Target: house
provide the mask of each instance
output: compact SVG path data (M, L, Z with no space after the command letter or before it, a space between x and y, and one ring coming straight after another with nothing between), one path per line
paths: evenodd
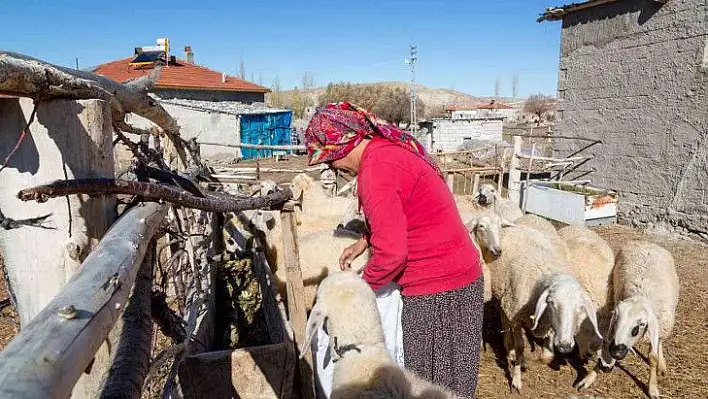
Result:
M133 57L102 64L95 69L94 73L122 82L148 75L159 65L161 69L157 82L151 93L165 110L177 120L181 136L186 139L195 138L201 143L201 154L206 159L227 160L246 159L273 155L273 150L257 150L223 146L236 144L277 145L287 145L291 143L292 110L268 108L264 103L264 96L270 89L195 64L191 47L185 47L185 61L170 55L168 39L157 39L158 45L135 48ZM126 120L137 127L150 128L151 121L129 113Z
M601 144L584 149L581 155L595 155L582 169L595 169L590 176L594 185L619 191L621 195L617 218L636 226L649 227L660 225L706 235L708 231L708 25L705 20L708 10L705 0L628 0L622 1L592 0L547 9L537 21L562 21L558 86L558 105L555 129L556 134L600 140ZM556 140L553 151L562 156L574 153L588 144L579 141Z
M473 141L498 142L502 140L502 134L504 118L497 116L487 116L479 117L474 113L466 111L453 111L450 117L438 118L432 118L428 123L428 133L426 139L426 147L429 151L438 152L458 151L467 143Z
M450 106L445 108L448 117L452 119L464 119L494 117L500 117L504 119L514 118L516 113L514 108L506 104L498 103L493 99L488 103L481 103L469 105L464 105Z
M169 41L165 39L158 39L158 46L136 47L133 56L105 63L100 65L94 69L93 73L107 77L119 82L123 82L150 74L159 64L162 68L155 86L151 92L161 99L182 99L204 101L233 101L248 104L265 102L265 94L271 91L267 88L199 65L194 63L194 54L190 46L185 46L185 59L180 59L169 54Z

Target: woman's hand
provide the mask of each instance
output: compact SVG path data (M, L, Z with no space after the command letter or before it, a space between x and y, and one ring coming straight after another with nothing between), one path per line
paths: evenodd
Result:
M350 267L351 263L366 250L368 244L365 238L361 237L358 241L344 249L339 259L339 262L341 270L345 270Z

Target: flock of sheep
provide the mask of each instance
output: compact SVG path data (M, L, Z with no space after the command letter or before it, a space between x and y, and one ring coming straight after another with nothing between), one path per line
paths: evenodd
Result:
M558 230L547 220L521 211L514 203L501 197L492 185L483 184L474 202L456 197L461 217L482 256L485 281L485 301L496 299L500 302L503 331L512 390L522 390L522 371L525 367L523 330L543 341L540 361L550 364L555 353L568 354L577 346L580 359L594 361L595 367L575 387L581 390L590 387L598 377L598 371L610 371L617 360L622 360L640 340L648 340L651 346L649 397L660 398L656 374L667 372L662 343L672 332L679 291L679 282L671 254L661 246L643 241L629 241L616 254L599 235L583 226L570 225ZM302 355L309 349L309 342L321 325L329 334L335 361L332 397L359 397L367 391L372 397L454 397L450 392L397 367L385 348L384 338L373 292L356 271L365 265L369 256L368 250L353 263L352 271L340 272L337 257L356 239L345 234L332 234L337 226L361 226L355 199L333 196L330 184L323 184L303 173L293 179L291 189L301 205L297 215L301 269L310 313ZM278 282L278 293L285 299L285 271L283 266L280 219L276 211L244 211L239 220L265 236L266 255ZM274 189L274 185L264 185L264 190Z

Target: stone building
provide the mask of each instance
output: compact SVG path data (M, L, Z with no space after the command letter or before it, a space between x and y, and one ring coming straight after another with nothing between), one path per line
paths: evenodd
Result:
M591 176L594 185L620 191L618 218L637 226L669 225L708 237L708 22L708 8L706 0L628 0L622 1L593 0L545 10L538 21L562 20L558 92L559 105L556 115L556 134L592 138L603 142L582 151L583 155L595 155L586 165L596 169ZM568 155L588 144L580 141L557 140L554 149L558 155Z

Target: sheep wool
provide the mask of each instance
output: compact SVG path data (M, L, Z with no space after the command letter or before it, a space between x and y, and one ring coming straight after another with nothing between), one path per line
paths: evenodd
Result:
M308 319L304 340L300 352L303 357L310 348L311 340L324 324L330 337L330 348L334 365L331 399L356 398L418 398L422 397L439 398L455 398L453 394L444 388L428 382L397 366L386 349L383 332L374 293L368 284L353 271L341 271L332 274L323 280L318 289L316 302Z

